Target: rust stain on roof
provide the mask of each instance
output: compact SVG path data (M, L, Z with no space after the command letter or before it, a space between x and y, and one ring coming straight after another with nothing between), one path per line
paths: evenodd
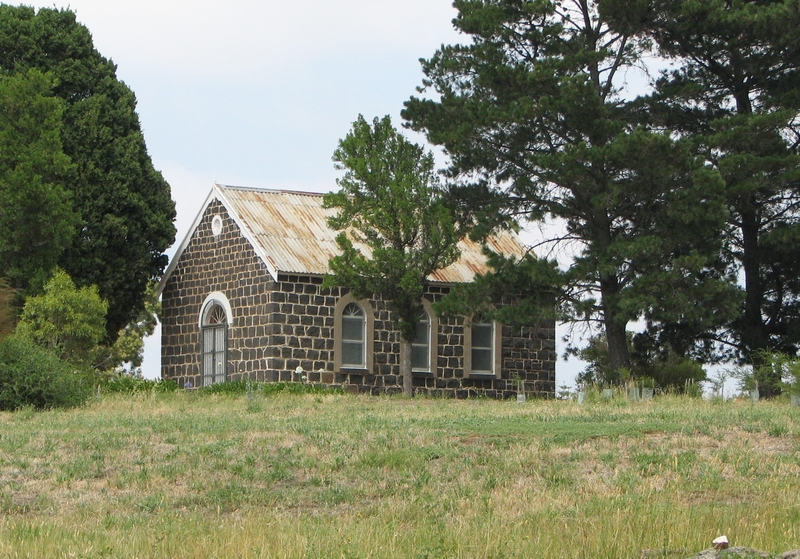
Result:
M225 200L247 230L249 235L259 246L276 270L283 273L292 273L322 275L328 272L328 260L340 253L334 239L339 232L328 227L327 219L335 213L335 209L326 209L322 207L323 194L222 186L217 185ZM461 258L451 265L435 272L429 277L430 281L445 283L465 283L473 280L476 275L488 272L481 245L466 239L459 243ZM502 232L488 240L487 244L493 251L505 254L522 256L525 250L514 233ZM370 253L365 245L353 244L365 254Z

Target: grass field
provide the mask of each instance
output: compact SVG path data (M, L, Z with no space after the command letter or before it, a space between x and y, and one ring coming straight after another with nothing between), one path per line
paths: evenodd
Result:
M68 411L0 413L0 557L175 558L335 557L596 558L685 557L709 546L712 539L725 533L733 543L777 553L800 547L800 409L785 402L710 402L669 396L647 402L591 402L582 407L567 401L498 402L494 401L413 400L337 395L234 396L148 393L124 396L105 396L81 409Z

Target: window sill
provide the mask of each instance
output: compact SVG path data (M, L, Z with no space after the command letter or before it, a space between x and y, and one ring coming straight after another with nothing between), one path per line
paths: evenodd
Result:
M340 367L340 373L346 374L365 375L371 374L366 368L356 367Z

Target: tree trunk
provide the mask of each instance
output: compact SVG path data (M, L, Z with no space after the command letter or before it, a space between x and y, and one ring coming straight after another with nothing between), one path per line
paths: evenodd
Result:
M411 343L401 338L400 347L400 367L403 380L403 391L406 396L410 398L413 398L412 374L411 359L412 347Z
M757 213L753 207L756 202L750 201L747 208L742 211L742 232L743 248L742 263L744 275L745 300L740 330L743 353L753 365L754 373L759 372L759 394L762 399L780 395L780 373L774 370L767 355L770 351L770 342L768 328L762 313L764 293L761 274L761 264L759 252L759 222Z
M618 296L618 283L616 277L610 277L600 280L601 292L601 306L603 314L603 320L609 352L610 366L615 375L619 375L622 369L631 369L631 363L626 331L627 322L618 318L615 307L615 302Z
M625 324L616 322L612 319L605 318L605 329L609 352L610 366L619 380L620 370L625 369L630 370L631 364Z

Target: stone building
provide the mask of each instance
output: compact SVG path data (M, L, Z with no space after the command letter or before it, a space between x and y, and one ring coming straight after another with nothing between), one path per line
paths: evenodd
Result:
M196 220L174 256L158 288L162 296L162 376L188 388L235 380L272 381L302 381L342 387L348 391L374 394L400 392L403 380L399 374L399 332L394 330L391 303L377 294L371 299L355 300L344 288L321 288L329 259L338 252L334 232L325 222L331 211L322 208L322 195L318 194L214 185ZM467 240L460 242L462 255L458 262L428 277L417 337L412 347L413 384L417 393L461 397L479 394L497 398L515 395L521 380L527 392L551 396L555 393L555 329L553 323L520 328L499 324L479 316L437 317L431 306L458 283L471 281L476 274L487 270L480 246ZM488 242L493 251L522 255L523 249L514 234L502 233Z

